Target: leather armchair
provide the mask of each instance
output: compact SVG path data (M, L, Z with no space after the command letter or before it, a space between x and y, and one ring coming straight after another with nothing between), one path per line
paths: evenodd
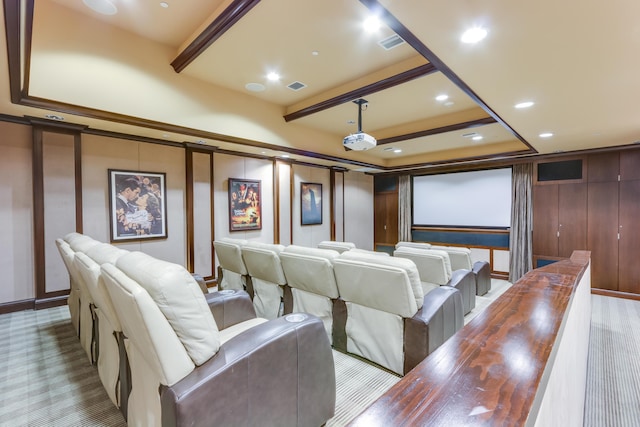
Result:
M214 250L219 262L218 279L218 290L233 289L246 289L253 299L253 291L248 279L248 272L242 257L241 248L247 244L247 240L227 238L222 238L213 242Z
M254 295L253 296L253 302L257 316L269 319L274 319L282 314L281 310L283 299L283 287L286 283L286 278L283 272L279 255L284 249L283 245L254 242L249 242L242 247L242 256L252 283Z
M320 319L309 315L295 314L272 321L253 317L253 306L245 292L228 290L204 296L189 273L182 266L158 260L141 253L134 252L119 258L115 265L104 264L101 269L127 338L127 351L131 365L132 388L129 403L129 424L150 426L223 425L321 425L333 415L335 402L335 376L331 348Z
M491 288L491 268L489 263L485 261L477 261L473 264L471 257L471 250L468 248L453 246L434 246L431 248L445 251L450 255L452 270L463 269L472 271L476 285L476 295L485 295Z
M417 268L411 260L393 257L384 257L348 251L334 260L334 270L339 292L346 305L346 347L348 352L365 358L401 375L405 374L462 326L461 296L459 291L451 287L435 290L424 296Z
M463 303L464 314L468 314L475 307L476 289L475 277L471 271L462 269L453 271L448 253L442 250L430 249L417 249L414 247L400 247L394 251L394 257L405 258L412 261L416 264L425 295L438 287L445 285L453 287L459 290L461 294Z
M287 283L285 290L285 313L298 312L304 312L312 314L322 319L329 339L333 342L332 334L333 324L333 306L339 295L333 268L333 260L339 256L338 251L290 245L280 253L280 258ZM290 291L292 298L286 298Z

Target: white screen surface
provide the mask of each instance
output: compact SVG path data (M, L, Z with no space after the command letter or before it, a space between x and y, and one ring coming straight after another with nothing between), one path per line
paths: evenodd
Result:
M509 227L511 214L511 168L433 175L417 176L413 177L413 224L418 225L460 226L471 227Z

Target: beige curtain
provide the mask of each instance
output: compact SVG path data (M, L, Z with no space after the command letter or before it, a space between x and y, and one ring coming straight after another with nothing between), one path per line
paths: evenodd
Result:
M399 241L411 241L411 229L412 215L411 211L412 207L411 192L411 179L410 175L399 175L398 190L398 237Z
M515 164L512 170L512 205L510 239L510 253L509 282L514 283L527 272L532 269L532 187L533 163Z

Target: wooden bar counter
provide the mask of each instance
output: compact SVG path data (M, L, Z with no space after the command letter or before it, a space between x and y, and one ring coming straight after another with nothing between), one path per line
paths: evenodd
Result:
M529 272L519 280L497 300L352 421L351 426L555 426L582 426L590 321L590 251L575 251L570 258Z

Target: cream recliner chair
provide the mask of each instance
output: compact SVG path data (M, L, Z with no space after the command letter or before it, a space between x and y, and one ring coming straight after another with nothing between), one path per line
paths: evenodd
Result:
M485 261L477 261L473 264L471 257L471 250L468 248L453 246L433 246L432 249L442 250L447 252L451 260L451 266L453 271L463 269L471 271L474 275L476 283L476 295L485 295L491 288L491 268L489 263Z
M282 314L283 306L283 287L286 283L286 278L283 272L279 255L284 250L284 246L276 244L270 244L255 242L249 242L242 247L242 256L252 283L253 291L253 303L258 317L263 317L267 319L274 319Z
M93 302L84 282L84 281L75 267L73 260L77 252L85 252L92 247L99 244L100 242L80 233L73 232L66 235L63 240L68 245L63 245L59 238L56 240L56 244L71 278L71 288L68 300L72 323L77 329L81 345L85 351L89 360L92 364L96 362L95 346L95 335L94 314L91 307Z
M333 315L334 305L338 303L344 304L342 300L338 300L339 295L333 269L333 260L339 256L338 252L332 250L289 245L280 254L281 263L287 283L285 287L284 309L285 313L296 312L304 312L312 314L320 318L323 322L329 339L333 342ZM287 297L290 291L291 298Z
M398 249L402 247L409 247L417 249L431 249L432 245L428 243L420 242L400 241L395 245L395 249Z
M55 242L64 264L68 272L70 280L70 292L67 301L70 314L70 319L76 334L79 338L80 334L79 324L80 299L80 286L78 283L79 278L75 277L78 275L73 264L75 254L67 242L60 238L56 238Z
M459 290L462 296L464 311L465 316L475 307L476 289L476 284L474 275L471 271L464 269L460 269L452 272L452 268L449 255L446 251L430 249L417 249L414 247L400 247L394 251L394 257L397 257L409 259L415 263L418 270L425 294L438 287L445 285L453 287Z
M405 374L463 326L462 300L459 291L451 287L441 286L424 296L417 268L413 262L406 259L349 252L342 254L334 260L334 270L340 297L345 301L347 312L346 323L347 351L365 358L401 375Z
M126 355L121 325L101 274L100 266L105 263L115 264L118 258L129 252L106 243L101 243L89 249L86 253L77 252L74 263L84 281L93 301L98 333L97 350L97 368L100 379L109 397L114 404L121 409L126 418L127 400L129 389L126 373L127 363L120 357Z
M331 349L320 320L310 315L295 314L271 321L256 318L249 299L243 291L228 290L216 293L224 299L226 293L242 292L251 314L242 309L222 309L223 314L208 302L190 274L182 266L155 259L138 251L120 256L115 265L103 264L101 270L127 339L126 346L131 367L132 387L129 401L128 424L139 426L248 425L321 425L333 415L335 403L335 376ZM228 322L219 330L216 321Z
M318 248L323 249L328 249L336 251L340 253L351 250L356 248L355 244L351 242L333 241L321 241L317 246Z
M219 262L218 287L219 290L232 289L240 290L245 288L253 299L253 291L242 255L241 248L247 244L247 240L227 238L222 238L213 242L213 246Z

